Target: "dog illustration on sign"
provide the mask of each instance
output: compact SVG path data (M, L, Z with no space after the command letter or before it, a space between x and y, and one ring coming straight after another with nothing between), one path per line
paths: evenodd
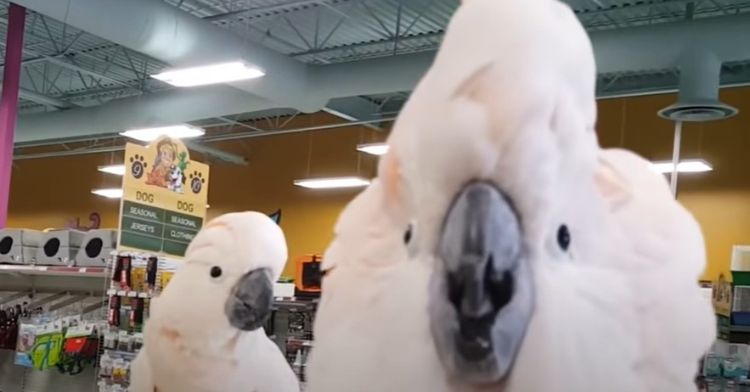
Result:
M171 169L169 173L169 178L168 189L177 193L183 194L183 187L185 180L184 176L183 171L179 166L175 165Z
M147 177L146 184L165 188L180 194L184 193L185 176L184 174L189 164L187 151L179 151L178 144L170 139L165 138L156 145L157 154L151 171Z

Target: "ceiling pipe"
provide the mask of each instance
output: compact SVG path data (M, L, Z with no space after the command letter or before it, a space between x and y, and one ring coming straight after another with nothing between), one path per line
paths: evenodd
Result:
M738 15L704 18L674 22L590 32L590 36L595 55L598 72L604 74L610 73L633 72L673 69L678 66L684 53L698 47L710 48L720 63L750 60L750 45L738 45L737 42L747 42L750 38L750 14L738 14Z
M20 116L16 140L19 145L50 139L60 139L90 137L95 138L99 135L111 135L125 130L182 123L229 114L277 107L277 105L234 88L221 85L215 85L186 90L175 89L112 101L96 106Z

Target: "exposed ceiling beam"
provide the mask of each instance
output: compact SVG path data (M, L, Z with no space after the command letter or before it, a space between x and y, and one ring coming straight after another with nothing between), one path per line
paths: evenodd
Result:
M98 147L88 147L57 151L51 151L39 153L22 154L14 154L13 160L21 160L64 157L124 151L125 147L122 143L121 145ZM185 145L192 151L196 151L205 155L210 158L227 163L242 165L247 165L247 161L244 157L231 153L193 141L185 141Z
M231 61L241 59L265 71L264 77L247 81L236 82L231 85L283 106L289 106L306 112L319 111L331 97L317 97L311 92L307 69L304 64L256 43L250 42L212 23L185 12L162 1L144 0L72 0L61 2L42 0L18 0L19 5L59 20L64 20L67 24L151 57L175 67ZM101 15L117 15L105 23L101 21Z
M46 61L67 69L78 72L105 81L121 86L138 90L138 88L129 84L102 74L76 65L62 59L57 56L49 56L35 51L26 46L23 49L24 54L35 57L21 62L24 65L30 65L40 61ZM7 17L0 17L0 24L7 24ZM5 48L6 43L0 40L0 47Z
M338 52L352 49L356 49L381 45L391 44L395 42L403 43L408 42L433 39L436 38L435 43L436 48L440 40L444 34L444 31L439 31L415 35L396 37L375 41L359 43L341 46L321 48L298 52L291 54L292 57L299 57L324 54Z
M323 111L351 122L376 120L382 116L379 113L380 107L375 103L367 99L360 97L351 97L347 98L338 98L330 100ZM369 123L362 124L369 128L380 130L378 123Z
M295 1L277 4L255 7L218 14L203 18L205 20L212 21L220 21L232 18L237 18L252 13L269 13L288 10L303 7L314 5L319 5L325 1L323 0L301 0L299 1Z
M202 143L195 141L186 141L185 144L189 150L196 151L214 159L217 159L224 162L239 165L247 165L247 160L242 156L224 151L220 149L208 146Z
M73 103L53 97L47 96L27 89L21 88L19 94L21 98L58 109L69 109L79 107L79 106Z
M191 65L238 57L260 66L268 72L264 78L235 84L244 91L235 90L227 95L203 95L194 91L181 90L167 94L148 94L139 99L127 99L108 103L97 108L74 109L58 113L31 116L19 122L19 137L29 141L48 133L48 137L91 135L125 126L156 125L163 122L188 121L274 108L293 108L304 112L320 110L333 98L346 97L411 90L431 64L434 52L397 56L359 62L320 66L306 65L255 44L245 42L229 32L162 2L145 0L71 0L64 2L41 0L17 0L20 4L66 21L74 26L174 65ZM750 46L735 43L750 41L750 13L733 16L708 18L590 33L599 72L605 74L675 69L679 56L696 45L711 47L722 61L741 61L750 59ZM476 37L475 46L491 47L492 37ZM115 13L119 17L104 24L99 22L98 15Z

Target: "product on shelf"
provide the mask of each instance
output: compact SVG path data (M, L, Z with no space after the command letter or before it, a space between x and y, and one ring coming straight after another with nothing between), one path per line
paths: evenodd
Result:
M309 299L277 300L274 305L275 310L267 327L267 334L273 336L273 340L276 341L299 380L303 385L306 380L306 366L308 355L313 345L313 334L312 329L317 302Z
M0 349L15 350L17 342L19 318L24 318L29 316L28 303L23 301L23 304L18 304L6 307L5 309L0 308Z
M62 358L60 362L57 366L60 371L67 374L74 375L82 372L86 365L95 366L98 352L99 340L99 335L96 324L87 322L80 322L67 327L63 349Z
M75 257L75 265L82 267L105 267L112 251L116 246L117 231L109 229L98 229L86 231L80 247Z
M100 356L99 380L97 384L99 392L126 392L130 382L130 364L142 347L144 340L142 332L144 323L147 319L151 299L159 294L169 278L165 279L165 275L171 275L176 267L176 263L154 255L128 252L113 253L109 266L110 286L107 292L109 300L107 319L107 326L102 332L102 352Z
M316 297L320 295L322 277L321 266L322 258L318 255L309 255L301 257L296 260L296 272L295 283L297 295L306 295Z
M33 264L36 259L37 248L39 247L42 235L41 231L22 229L0 229L0 263L21 264Z
M81 319L81 315L66 316L62 317L52 314L45 314L41 313L32 315L19 321L15 361L17 365L43 370L56 367L62 372L72 374L80 373L86 363L94 364L97 353L98 341L97 323Z
M51 230L43 233L36 256L36 263L43 265L66 266L73 266L75 263L75 257L81 246L84 236L83 232L75 230Z

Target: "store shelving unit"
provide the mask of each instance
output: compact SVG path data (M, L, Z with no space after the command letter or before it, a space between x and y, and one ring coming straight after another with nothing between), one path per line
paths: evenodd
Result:
M143 253L123 252L113 255L104 273L107 289L105 293L108 304L107 326L102 333L102 342L99 361L97 392L117 392L126 391L130 383L130 363L135 359L143 344L143 326L148 318L151 298L156 298L181 263L175 260L155 255ZM153 266L153 276L148 272ZM134 312L139 312L139 316L134 316ZM128 265L123 271L122 265ZM156 264L149 264L154 260Z
M98 320L102 320L106 304L102 299L105 289L106 268L102 265L96 266L46 265L33 261L28 264L0 264L0 307L6 309L10 306L25 303L32 310L42 309L44 316L52 319L78 315L83 316L88 323L94 323ZM82 369L80 373L67 367L70 363L58 363L62 368L58 369L56 364L44 370L37 370L15 364L18 354L12 349L0 350L0 392L42 392L64 390L93 391L96 385L95 361L81 363ZM19 320L19 323L35 325L43 319L32 317ZM65 359L75 358L66 354ZM64 342L68 340L68 336L64 334ZM74 367L76 359L72 359Z
M306 383L306 362L307 356L314 343L314 338L312 328L318 303L317 299L292 298L275 298L272 308L273 312L266 326L266 332L270 339L276 343L299 379L303 391Z
M104 278L107 269L101 267L75 267L53 266L21 265L0 265L0 274L20 275L31 276L73 277L94 278Z

